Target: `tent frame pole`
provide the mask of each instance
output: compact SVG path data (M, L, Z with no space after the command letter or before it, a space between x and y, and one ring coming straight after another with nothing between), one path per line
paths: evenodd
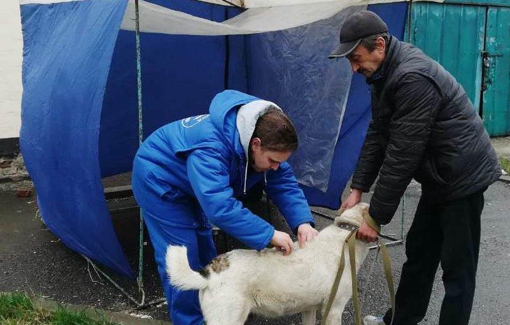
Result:
M137 80L137 92L138 114L138 130L139 146L143 143L143 121L142 98L141 62L140 30L139 1L135 0L135 12L136 28L135 32L136 44L136 58ZM142 296L140 305L144 305L145 301L145 294L143 286L144 251L144 227L143 212L140 207L139 224L139 255L138 274L137 281L139 290Z

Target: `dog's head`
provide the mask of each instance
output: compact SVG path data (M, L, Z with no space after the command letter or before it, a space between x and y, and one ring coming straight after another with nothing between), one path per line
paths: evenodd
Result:
M364 219L365 215L368 215L369 204L361 202L351 208L347 209L343 211L339 211L340 215L336 217L334 222L337 226L342 223L347 223L359 227Z

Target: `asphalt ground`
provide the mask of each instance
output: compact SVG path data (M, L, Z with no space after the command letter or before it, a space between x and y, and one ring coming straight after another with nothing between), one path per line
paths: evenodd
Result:
M22 291L63 304L81 305L110 311L143 315L168 321L166 305L160 304L141 310L114 286L96 273L86 260L60 242L44 225L40 218L36 216L37 207L35 197L21 198L16 196L16 189L32 186L29 182L0 184L0 292L11 292ZM482 226L482 235L477 288L471 320L471 324L508 324L510 317L510 238L507 234L510 229L509 212L510 204L510 185L499 180L487 190ZM134 269L138 267L138 210L132 198L109 201L111 216L121 243ZM371 250L359 274L363 313L380 315L389 307L389 300L380 261L375 262L373 275L367 278L376 252ZM155 301L163 297L149 241L145 249L144 262L144 287L146 295L146 302ZM444 293L439 269L436 279L427 316L421 324L437 324L442 297ZM410 226L420 193L420 186L414 182L406 191L403 228L405 233ZM300 324L300 316L267 319L254 316L249 319L247 324L289 325ZM401 266L405 260L404 245L390 247L395 283L399 281ZM140 295L135 282L105 270L126 292L139 301ZM384 229L385 234L401 237L402 204L391 224ZM343 324L353 324L353 310L350 302L344 311ZM317 225L320 230L332 222L317 215ZM267 215L267 206L257 205L252 207L256 212ZM281 218L272 208L271 217L273 222L280 224ZM323 214L334 215L334 210L316 209ZM228 241L231 247L238 246L235 242ZM369 202L369 193L362 200Z

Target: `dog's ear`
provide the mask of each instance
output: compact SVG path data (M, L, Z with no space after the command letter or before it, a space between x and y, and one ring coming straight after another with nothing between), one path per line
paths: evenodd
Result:
M333 221L336 226L340 225L343 222L345 222L345 218L341 216L347 209L343 207L339 207L341 208L337 210L335 214L335 220Z
M343 222L341 216L346 210L344 207L340 207L335 214L334 224L337 226Z

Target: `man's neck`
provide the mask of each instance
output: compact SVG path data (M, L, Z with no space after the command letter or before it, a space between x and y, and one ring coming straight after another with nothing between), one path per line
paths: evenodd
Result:
M367 84L372 84L384 78L390 55L391 57L390 49L393 40L393 36L390 35L390 36L386 45L385 50L385 54L380 66L379 67L370 77L366 79Z

